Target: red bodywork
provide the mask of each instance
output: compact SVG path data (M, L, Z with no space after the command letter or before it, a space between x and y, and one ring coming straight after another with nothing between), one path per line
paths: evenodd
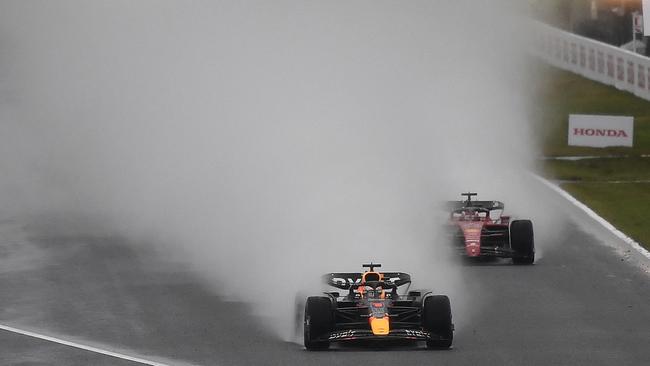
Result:
M470 257L477 257L481 255L481 247L483 238L487 236L495 239L495 244L499 242L501 238L507 242L507 236L510 217L501 215L497 218L493 218L486 212L477 211L470 209L465 210L453 212L450 219L450 225L458 228L464 241L465 254Z

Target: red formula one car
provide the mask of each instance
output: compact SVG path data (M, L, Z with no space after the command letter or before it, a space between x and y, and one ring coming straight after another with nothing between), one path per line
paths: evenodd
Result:
M447 203L451 210L448 228L453 244L466 256L470 258L491 257L511 258L514 264L533 264L535 256L533 226L531 220L511 220L509 216L503 216L504 204L499 201L472 201L472 197L478 195L474 193L461 193L467 199L463 201L451 201Z

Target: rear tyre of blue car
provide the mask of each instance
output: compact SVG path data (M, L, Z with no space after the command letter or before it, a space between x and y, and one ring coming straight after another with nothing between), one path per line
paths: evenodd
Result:
M449 298L443 295L434 295L426 298L424 302L422 313L422 325L423 329L432 333L434 337L438 336L443 338L441 339L430 340L426 342L427 349L446 349L451 347L453 339L453 329L451 309Z
M334 321L333 316L332 305L330 299L326 297L309 297L306 302L304 316L304 344L307 350L325 350L329 348L330 342L326 340L322 340L332 329Z
M517 255L512 259L514 264L520 264L524 265L533 264L535 259L535 254L534 239L533 226L531 220L516 220L511 223L510 230L510 235L511 247Z

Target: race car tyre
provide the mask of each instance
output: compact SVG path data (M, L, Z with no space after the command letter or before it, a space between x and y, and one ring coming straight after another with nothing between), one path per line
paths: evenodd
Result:
M441 339L430 340L426 342L427 349L445 349L451 347L453 339L453 329L451 309L449 298L444 295L434 295L426 298L424 302L422 313L422 326L424 330L431 332L434 337L438 336L443 338Z
M534 235L532 222L529 220L516 220L511 223L510 230L510 235L511 247L515 252L515 257L512 258L514 264L533 264L535 258Z
M304 326L304 344L307 350L324 350L329 348L331 342L318 339L332 330L334 321L332 307L330 299L326 297L308 297L305 305Z

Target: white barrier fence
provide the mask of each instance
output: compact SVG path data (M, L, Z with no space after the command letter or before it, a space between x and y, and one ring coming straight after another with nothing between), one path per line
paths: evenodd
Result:
M537 22L532 26L535 33L535 42L533 46L533 53L556 67L577 73L585 77L632 93L646 100L650 100L650 58L600 42L593 40Z

